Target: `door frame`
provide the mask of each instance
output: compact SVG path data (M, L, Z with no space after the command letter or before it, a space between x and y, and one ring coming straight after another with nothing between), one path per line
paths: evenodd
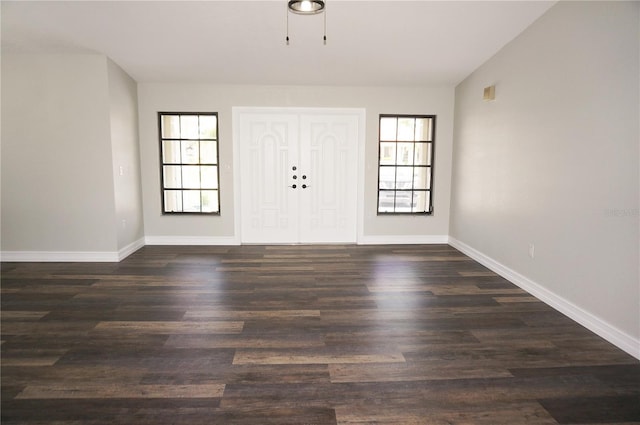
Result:
M363 233L364 211L365 152L366 130L366 108L320 108L298 107L232 107L233 139L233 182L234 204L234 235L238 243L242 244L241 223L242 219L241 210L241 170L240 121L239 117L243 114L254 114L258 113L267 114L331 114L356 115L358 119L357 162L357 174L356 243L361 241Z

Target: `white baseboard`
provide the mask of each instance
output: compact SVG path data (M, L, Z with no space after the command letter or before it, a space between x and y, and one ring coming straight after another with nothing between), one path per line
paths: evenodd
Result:
M448 235L372 235L360 237L356 244L361 245L383 245L406 244L447 244L449 240Z
M116 262L120 261L118 252L85 252L57 251L50 252L40 251L3 251L0 255L1 262Z
M139 239L116 252L106 251L2 251L0 255L1 262L119 262L139 249L144 246L144 239Z
M141 238L126 246L118 251L118 262L123 260L141 248L145 246L145 238Z
M640 340L624 332L602 319L581 308L537 283L478 251L470 246L452 237L449 237L449 244L483 265L516 285L555 309L636 358L640 359Z
M234 236L226 237L211 237L189 236L145 236L145 245L239 245L240 243L239 239Z

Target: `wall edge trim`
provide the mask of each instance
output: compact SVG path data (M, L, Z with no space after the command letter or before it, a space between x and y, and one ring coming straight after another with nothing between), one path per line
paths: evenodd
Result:
M449 241L449 235L367 235L358 239L357 244L360 245L376 245L378 244L383 245L406 244L447 244Z
M640 359L640 339L637 339L584 309L576 305L539 284L513 270L454 237L449 236L449 245L455 248L537 298L543 302L591 331L637 359Z
M98 251L99 252L80 251L2 251L0 254L0 261L5 262L120 262L120 252Z
M240 245L240 239L234 236L222 237L194 236L146 236L144 240L146 245L222 245Z
M143 237L139 239L124 247L118 251L118 262L123 260L140 249L145 246L145 238Z

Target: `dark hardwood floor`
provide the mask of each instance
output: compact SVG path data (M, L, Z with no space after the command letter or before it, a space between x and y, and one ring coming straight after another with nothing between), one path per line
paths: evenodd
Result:
M2 424L547 424L640 423L640 362L539 301L446 244L422 246L251 246L229 247L145 247L120 263L2 263Z

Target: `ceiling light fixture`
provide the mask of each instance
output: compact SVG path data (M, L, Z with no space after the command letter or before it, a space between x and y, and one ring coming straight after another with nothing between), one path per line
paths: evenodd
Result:
M325 6L325 2L321 0L289 0L288 3L288 8L292 13L307 15L320 13L324 10Z
M289 45L290 38L289 37L289 12L291 12L300 15L313 15L325 12L324 13L324 30L323 41L326 46L326 14L325 1L321 0L289 0L287 6L287 12L286 25L287 29L286 40L286 44Z

